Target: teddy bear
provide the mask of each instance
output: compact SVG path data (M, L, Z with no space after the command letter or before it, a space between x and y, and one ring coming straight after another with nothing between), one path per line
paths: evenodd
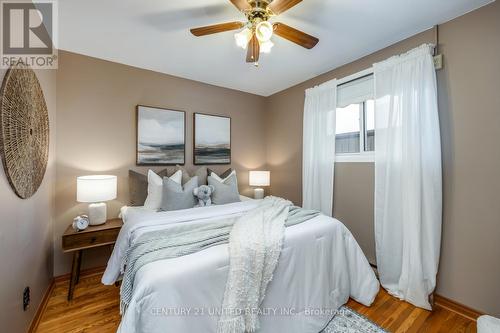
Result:
M212 202L211 201L211 195L215 190L214 186L212 185L201 185L193 190L193 194L197 197L198 201L198 203L197 207L199 207L210 206Z

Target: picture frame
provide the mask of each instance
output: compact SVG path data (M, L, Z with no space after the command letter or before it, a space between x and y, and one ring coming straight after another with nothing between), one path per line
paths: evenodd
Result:
M200 113L193 113L193 165L202 165L231 164L231 118L227 116L215 115Z
M136 165L141 166L155 166L184 165L186 157L186 112L180 110L144 105L137 105L136 110Z

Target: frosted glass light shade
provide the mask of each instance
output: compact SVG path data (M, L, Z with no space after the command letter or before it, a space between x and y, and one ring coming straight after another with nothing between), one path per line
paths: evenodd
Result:
M241 31L237 33L234 35L237 46L242 47L240 48L246 49L249 42L252 37L252 32L250 29L246 28Z
M81 176L77 178L77 201L80 202L95 203L102 202L115 199L117 195L117 177L112 175L93 175L91 176Z
M274 43L270 40L268 40L268 41L260 43L260 52L265 53L270 53L272 48L274 45Z
M266 21L262 21L264 22L260 22L256 27L255 32L257 39L261 42L265 42L270 40L273 34L273 26L270 22Z
M252 186L269 186L270 184L270 171L250 171L249 174L249 185Z

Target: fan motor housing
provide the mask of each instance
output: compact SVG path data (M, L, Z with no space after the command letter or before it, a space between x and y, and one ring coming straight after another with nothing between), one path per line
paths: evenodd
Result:
M267 21L272 15L272 13L268 8L270 1L264 0L255 0L257 1L252 1L248 3L252 6L252 9L246 12L246 14L248 21L255 25L263 21Z
M265 10L267 9L267 7L271 1L265 0L251 0L253 1L249 1L250 6L254 9L258 9L257 8Z

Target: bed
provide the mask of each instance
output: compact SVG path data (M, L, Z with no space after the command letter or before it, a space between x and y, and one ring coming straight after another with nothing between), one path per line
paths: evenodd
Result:
M320 332L328 323L340 306L346 303L349 297L367 306L371 305L379 289L379 284L367 260L349 230L339 221L323 215L319 215L305 222L286 228L282 251L272 280L269 284L259 313L261 332L272 332L313 333ZM216 332L220 308L223 300L229 265L228 245L224 244L211 247L202 251L176 258L161 260L143 266L135 275L133 296L127 310L123 315L118 331L124 333L160 333ZM201 224L225 217L240 216L257 207L259 200L246 200L239 202L216 206L194 208L167 212L154 212L134 207L122 209L124 224L101 282L109 285L120 279L120 272L123 256L136 239L146 232L160 230L173 230L183 224Z

